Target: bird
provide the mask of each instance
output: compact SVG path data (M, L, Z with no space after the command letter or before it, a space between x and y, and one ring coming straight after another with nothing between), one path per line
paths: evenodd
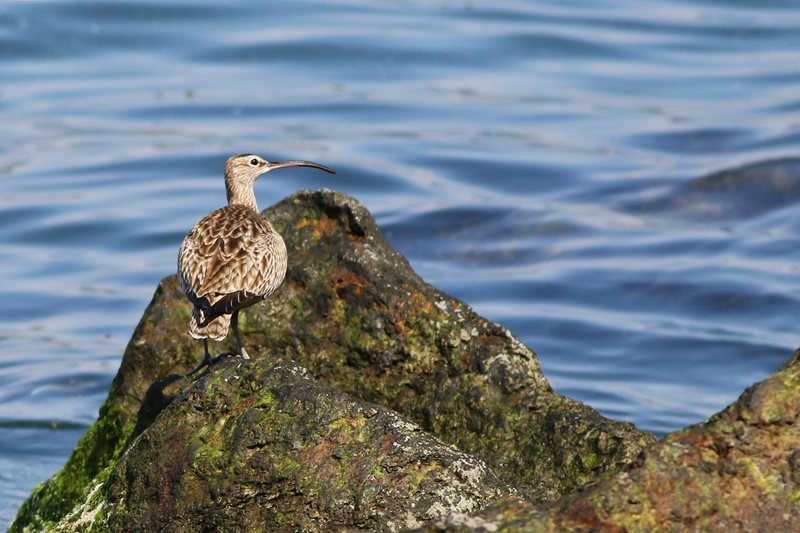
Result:
M280 168L301 166L317 168L335 175L334 169L305 160L269 161L255 154L240 154L229 158L225 166L224 176L228 205L212 212L200 220L188 233L182 243L178 256L178 278L182 289L193 306L189 326L191 337L203 340L204 356L201 362L186 375L189 376L225 357L237 355L244 359L250 359L242 341L238 325L239 311L267 298L282 284L287 268L287 251L284 241L267 218L259 213L253 184L263 174ZM233 330L238 353L228 351L212 358L208 345L208 337L221 342L226 338L230 326Z

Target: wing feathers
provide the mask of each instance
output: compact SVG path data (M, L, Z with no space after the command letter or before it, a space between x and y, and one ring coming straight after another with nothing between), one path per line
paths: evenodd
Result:
M277 289L283 281L286 272L287 256L284 242L267 220L251 208L239 205L230 205L213 212L199 222L184 239L178 258L178 270L181 286L195 307L192 322L192 334L218 338L209 331L213 322L219 328L224 327L223 339L227 331L230 313L261 301ZM218 322L224 317L228 320L223 322Z

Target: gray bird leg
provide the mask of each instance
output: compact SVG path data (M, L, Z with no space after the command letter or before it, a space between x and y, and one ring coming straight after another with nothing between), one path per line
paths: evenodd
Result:
M207 338L203 338L204 350L204 357L200 363L196 367L186 374L187 378L192 375L201 369L206 366L210 366L213 362L213 360L209 353Z
M208 342L207 338L203 338L204 350L204 356L202 360L196 367L186 374L186 378L190 376L197 372L206 366L210 366L222 359L230 356L239 355L233 352L225 352L213 357L210 354L208 347Z
M250 359L250 358L242 342L238 326L238 320L239 310L237 309L232 316L231 325L233 330L239 353L243 359Z

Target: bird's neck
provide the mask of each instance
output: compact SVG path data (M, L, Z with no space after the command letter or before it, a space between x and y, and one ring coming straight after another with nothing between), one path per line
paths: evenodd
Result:
M248 186L232 184L226 182L226 188L228 203L230 205L241 205L249 207L258 212L258 207L254 190L252 184Z

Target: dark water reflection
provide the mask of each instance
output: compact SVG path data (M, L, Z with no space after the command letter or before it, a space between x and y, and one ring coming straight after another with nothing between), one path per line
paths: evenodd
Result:
M62 465L78 438L95 419L129 337L160 278L173 272L180 239L198 218L224 202L220 168L229 155L251 150L273 158L305 158L335 167L336 177L299 169L259 182L257 192L263 208L300 188L331 187L364 200L394 244L424 278L510 329L539 354L545 374L559 392L588 403L604 414L662 434L699 421L733 401L744 387L776 370L797 345L798 183L800 11L792 1L761 2L669 0L662 2L503 1L495 2L315 2L222 4L211 2L7 2L0 5L0 225L2 229L0 309L0 526L8 523L32 487Z

